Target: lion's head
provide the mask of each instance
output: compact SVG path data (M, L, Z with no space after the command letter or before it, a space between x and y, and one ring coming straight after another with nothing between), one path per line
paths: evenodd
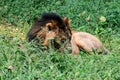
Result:
M58 15L54 13L44 13L39 19L35 20L35 21L28 33L27 36L28 41L34 40L36 39L40 41L43 45L48 45L48 40L50 40L50 38L54 39L54 41L57 45L58 44L65 41L65 40L70 39L72 34L71 31L68 18L64 17L66 18L62 18Z

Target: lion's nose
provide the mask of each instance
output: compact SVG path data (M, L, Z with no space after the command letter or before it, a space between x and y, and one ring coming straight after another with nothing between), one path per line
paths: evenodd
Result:
M61 41L63 44L65 40L63 39Z

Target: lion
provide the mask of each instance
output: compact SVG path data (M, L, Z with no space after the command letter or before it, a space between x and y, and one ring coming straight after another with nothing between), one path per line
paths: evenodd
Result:
M60 16L55 13L51 13L53 12L49 13L43 13L39 19L38 17L37 21L36 19L32 26L28 33L27 32L27 37L28 41L36 40L40 42L39 43L45 46L48 46L49 44L50 36L47 35L54 35L52 36L50 37L53 38L55 39L53 40L55 45L55 48L59 49L61 44L66 40L68 39L66 38L71 38L71 29L70 31L69 27L66 26L65 22L67 19L65 18L61 18Z
M32 26L27 35L28 41L35 40L37 39L41 44L45 46L49 46L49 42L50 43L52 42L55 48L60 50L61 52L63 48L61 48L61 46L65 48L68 47L72 47L72 54L77 54L81 51L79 50L82 49L86 51L86 52L90 52L94 50L96 51L97 50L102 50L100 51L106 53L110 52L106 49L104 47L102 43L98 38L91 34L84 32L73 31L71 30L70 21L67 17L62 18L58 15L54 13L44 13L39 19L35 20L34 24ZM66 45L63 45L64 44Z

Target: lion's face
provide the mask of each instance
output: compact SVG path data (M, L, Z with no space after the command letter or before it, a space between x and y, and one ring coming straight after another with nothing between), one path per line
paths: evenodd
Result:
M67 37L66 36L65 32L59 28L59 27L56 22L52 21L48 23L47 23L43 29L42 27L42 31L41 29L37 34L37 38L41 41L42 41L43 45L48 46L51 39L52 40L55 39L53 40L59 44L62 43L60 42L66 40Z

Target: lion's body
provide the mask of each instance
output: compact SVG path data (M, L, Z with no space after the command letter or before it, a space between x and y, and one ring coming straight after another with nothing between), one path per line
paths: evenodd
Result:
M93 50L100 50L105 53L107 53L107 51L104 47L101 41L96 37L95 36L85 32L73 32L71 39L72 52L73 54L77 54L81 51L79 50L82 49L88 52L92 51Z

